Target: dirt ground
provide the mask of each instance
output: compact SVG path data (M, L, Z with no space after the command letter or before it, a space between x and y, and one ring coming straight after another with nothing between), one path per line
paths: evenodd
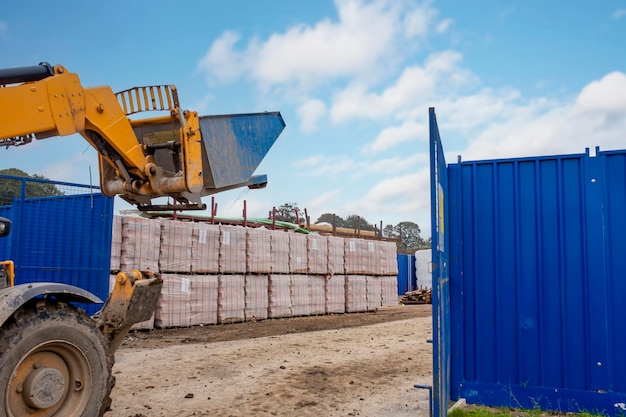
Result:
M268 416L350 416L379 417L428 416L428 391L415 389L414 384L432 385L432 344L425 342L431 338L431 305L386 307L376 312L267 320L255 322L131 333L116 355L114 371L117 381L112 393L112 409L106 417Z

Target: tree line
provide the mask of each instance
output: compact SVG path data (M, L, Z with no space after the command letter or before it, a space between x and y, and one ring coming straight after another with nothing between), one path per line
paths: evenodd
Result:
M421 237L421 229L417 223L409 221L402 221L395 225L389 224L384 226L382 232L383 237L396 240L398 253L413 253L418 250L431 248L431 237L425 238ZM357 214L353 214L349 215L344 218L331 213L322 213L313 224L327 223L339 228L345 228L364 231L379 231L377 226L371 223L361 216ZM289 202L276 207L274 212L276 220L302 224L306 221L304 213L295 202Z

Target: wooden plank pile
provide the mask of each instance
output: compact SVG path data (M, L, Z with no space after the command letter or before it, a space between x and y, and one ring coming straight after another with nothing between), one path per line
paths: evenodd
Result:
M403 295L399 301L403 304L432 304L432 289L428 288L420 288L420 289L408 292Z

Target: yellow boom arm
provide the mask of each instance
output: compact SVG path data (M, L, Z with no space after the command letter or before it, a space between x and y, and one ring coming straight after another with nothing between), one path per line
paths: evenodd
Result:
M68 72L61 64L53 67L43 63L38 66L0 70L0 101L0 146L28 144L33 138L40 139L56 136L65 136L79 133L99 152L101 189L105 195L119 195L132 204L139 206L149 206L153 197L170 196L188 208L203 208L200 202L200 192L203 186L201 136L199 132L199 119L196 112L182 111L179 107L176 88L172 86L139 87L116 94L107 86L86 88L81 85L78 75ZM168 116L130 121L128 116L135 113L160 109L169 112ZM154 156L155 149L169 148L172 159L163 168ZM149 141L135 135L134 126L155 125Z

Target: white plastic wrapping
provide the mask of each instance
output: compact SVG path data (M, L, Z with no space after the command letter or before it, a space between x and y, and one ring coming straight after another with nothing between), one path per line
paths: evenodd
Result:
M203 223L192 223L191 262L191 270L195 273L211 273L216 274L219 272L220 236L220 230L218 225Z
M122 238L122 220L121 216L114 216L112 224L112 238L111 251L110 272L116 272L120 271L121 254Z
M271 272L275 274L287 274L290 272L289 265L289 252L290 248L289 241L289 233L280 230L269 231L270 236L271 258Z
M346 312L361 312L367 310L367 299L366 276L362 275L346 275Z
M293 274L295 275L291 275L291 294L292 314L296 316L310 315L311 305L310 307L311 300L309 284L307 275Z
M374 267L375 245L375 241L350 238L352 239L345 239L345 274L359 274L366 275L375 274L379 271Z
M191 259L192 233L191 224L183 222L171 220L161 220L161 238L159 260L159 268L161 272L170 272L191 273Z
M307 251L308 273L311 274L320 274L325 275L329 273L328 264L328 240L326 237L315 234L309 234L307 237Z
M285 275L271 274L269 277L269 306L268 313L270 318L289 317L292 315L291 295L291 275Z
M142 271L146 271L159 272L159 267L158 263L160 247L160 235L161 233L160 220L129 216L122 216L122 237L120 261L120 270L129 270L136 269Z
M416 285L418 289L432 289L432 253L430 249L425 250L420 250L415 252Z
M397 254L397 246L395 242L387 241L377 241L380 255L379 253L378 258L379 259L378 266L378 273L381 275L398 275Z
M184 276L175 274L162 274L163 284L161 294L157 303L155 314L155 327L161 328L176 327L183 327L191 325L190 311L191 293L191 281L188 276Z
M329 274L343 275L345 272L345 248L344 239L340 237L331 236L327 236L328 266Z
M246 275L245 280L245 320L262 320L268 318L269 300L269 279L268 275Z
M219 268L219 273L240 273L242 274L246 272L246 230L244 227L232 226L225 226L220 226L220 245Z
M343 275L332 275L328 277L326 284L326 314L345 313L346 311L346 277Z
M218 322L223 323L239 322L245 320L245 275L219 275L218 308Z
M190 313L190 325L211 324L216 324L218 321L217 313L218 309L218 291L219 281L217 275L190 275L189 278L191 282Z
M382 302L383 306L391 306L399 304L398 295L398 285L396 276L381 276L381 282Z
M382 282L380 276L366 276L366 302L368 311L373 311L377 308L382 307Z
M289 237L290 251L289 258L290 272L293 274L306 274L308 270L307 259L307 235L299 233L289 233Z
M309 289L310 299L310 307L309 314L314 315L320 315L326 313L326 281L328 276L322 275L309 275L308 278Z
M272 272L271 255L270 234L269 230L262 228L246 228L246 267L247 273L252 273L256 274L261 273L268 273Z
M160 328L177 327L183 327L204 324L217 324L217 317L218 277L214 275L184 275L168 273L161 274L163 281L163 288L157 304L155 315L155 326Z

